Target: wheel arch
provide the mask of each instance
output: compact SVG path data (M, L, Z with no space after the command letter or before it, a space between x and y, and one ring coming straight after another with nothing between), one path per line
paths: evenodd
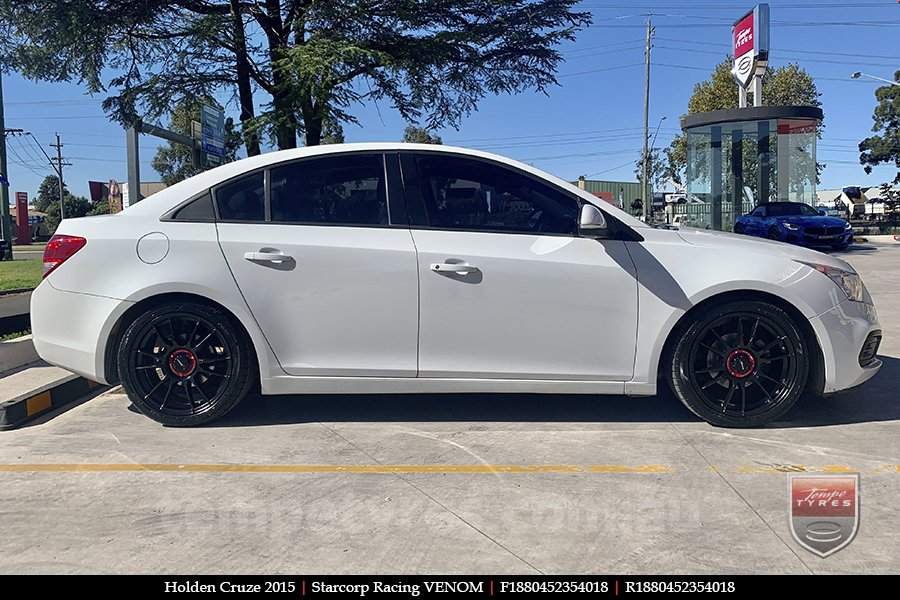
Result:
M661 377L665 366L670 362L673 349L683 329L696 315L713 306L733 301L760 300L777 306L790 315L800 329L810 349L809 376L807 382L807 389L818 394L823 393L825 382L825 361L822 346L810 321L795 305L776 295L761 290L734 290L719 293L704 299L693 306L681 316L667 334L656 368L657 376Z
M204 296L186 292L164 292L141 299L128 308L117 320L110 331L104 352L104 379L110 384L118 384L121 380L118 372L117 355L122 335L137 318L146 311L165 304L176 302L189 302L206 305L217 309L226 314L248 339L257 362L257 377L263 372L259 350L253 336L240 318L231 310L222 304Z

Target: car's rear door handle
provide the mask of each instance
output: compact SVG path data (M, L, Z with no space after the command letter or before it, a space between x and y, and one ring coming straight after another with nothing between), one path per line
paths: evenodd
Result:
M430 266L430 270L440 273L446 272L464 275L476 272L478 268L469 264L461 263L456 264L446 263L432 263Z
M258 262L271 262L275 263L292 262L294 257L276 252L245 252L244 257L247 261Z

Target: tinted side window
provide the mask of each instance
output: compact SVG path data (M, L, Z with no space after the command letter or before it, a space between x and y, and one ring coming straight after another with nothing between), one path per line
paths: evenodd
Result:
M306 160L272 168L270 173L271 215L272 221L342 225L388 225L388 219L384 166L382 154L361 155L357 154Z
M765 215L765 209L764 207L760 207L751 212L751 216L760 217L764 217Z
M265 221L264 198L264 177L263 172L258 172L223 185L216 192L216 200L220 219L225 220L254 221Z
M460 157L420 155L417 163L430 225L439 228L531 233L571 234L575 233L579 205L574 198L502 166Z
M213 221L215 217L212 202L212 197L210 193L206 193L178 210L172 217L174 220L191 221Z

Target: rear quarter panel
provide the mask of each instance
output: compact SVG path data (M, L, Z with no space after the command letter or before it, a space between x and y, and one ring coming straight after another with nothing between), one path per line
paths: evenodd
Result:
M109 335L117 321L129 306L153 296L169 293L186 293L201 296L224 306L240 321L249 333L259 359L260 372L264 379L269 374L283 374L275 356L249 312L218 245L215 223L165 222L147 215L131 215L125 211L116 215L64 220L56 233L84 236L88 241L85 246L48 276L47 281L55 289L110 298L123 301L119 309L110 314L98 335L97 350L99 358L104 355ZM151 264L142 259L138 252L138 240L149 234L162 234L167 241L167 248L161 260Z

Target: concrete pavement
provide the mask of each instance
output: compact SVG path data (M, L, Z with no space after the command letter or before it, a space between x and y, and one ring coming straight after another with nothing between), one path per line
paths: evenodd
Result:
M900 492L900 406L896 389L900 370L900 246L863 246L841 254L857 267L874 297L884 328L883 371L865 386L824 400L805 399L780 422L755 430L719 430L697 420L666 391L654 398L511 395L330 396L250 398L220 423L197 429L165 429L134 412L117 388L54 418L0 436L0 573L720 573L896 573L900 567L900 519L894 503ZM857 539L839 553L823 560L797 546L787 529L787 472L840 470L861 472L861 522Z

